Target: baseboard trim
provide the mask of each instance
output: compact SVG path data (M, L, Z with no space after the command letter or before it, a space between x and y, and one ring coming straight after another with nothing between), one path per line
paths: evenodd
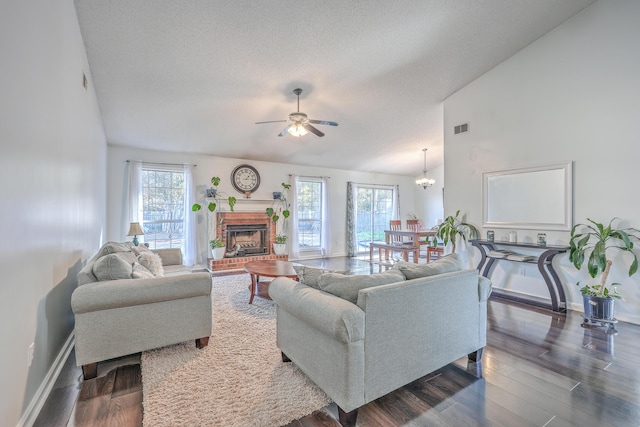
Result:
M75 344L73 331L67 339L61 350L57 356L44 379L40 385L33 398L26 409L16 427L31 427L34 423L49 395L69 356L69 355Z

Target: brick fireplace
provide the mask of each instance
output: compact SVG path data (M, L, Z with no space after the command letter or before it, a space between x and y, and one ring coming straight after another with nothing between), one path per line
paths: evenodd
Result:
M220 272L232 270L242 270L245 263L254 260L266 260L271 259L288 260L288 255L274 255L272 245L275 240L276 234L275 225L265 212L217 212L217 226L216 236L222 239L226 245L226 250L228 254L236 252L233 256L228 256L221 260L208 259L209 269L213 272Z

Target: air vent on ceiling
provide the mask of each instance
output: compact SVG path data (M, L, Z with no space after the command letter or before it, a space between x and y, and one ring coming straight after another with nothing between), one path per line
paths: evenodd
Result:
M461 124L454 127L454 134L458 134L466 132L468 132L469 128L468 122L463 124Z

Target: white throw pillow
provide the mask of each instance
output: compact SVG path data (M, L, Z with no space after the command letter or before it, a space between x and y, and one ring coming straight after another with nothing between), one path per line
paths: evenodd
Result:
M138 262L148 270L156 277L164 277L164 270L162 264L161 258L156 254L150 251L145 251L140 254L138 258Z
M133 267L132 278L137 279L147 279L154 278L154 274L138 262L134 262Z

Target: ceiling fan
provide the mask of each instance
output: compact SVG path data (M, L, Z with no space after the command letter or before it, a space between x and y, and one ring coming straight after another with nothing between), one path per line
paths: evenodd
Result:
M289 124L277 135L281 137L284 136L288 133L297 137L302 136L310 132L322 138L325 134L311 124L316 124L334 126L338 126L338 123L329 121L309 119L305 113L299 111L299 97L303 89L297 88L292 91L297 96L298 107L297 112L290 113L287 120L264 121L254 123L258 124L284 122L289 122Z

